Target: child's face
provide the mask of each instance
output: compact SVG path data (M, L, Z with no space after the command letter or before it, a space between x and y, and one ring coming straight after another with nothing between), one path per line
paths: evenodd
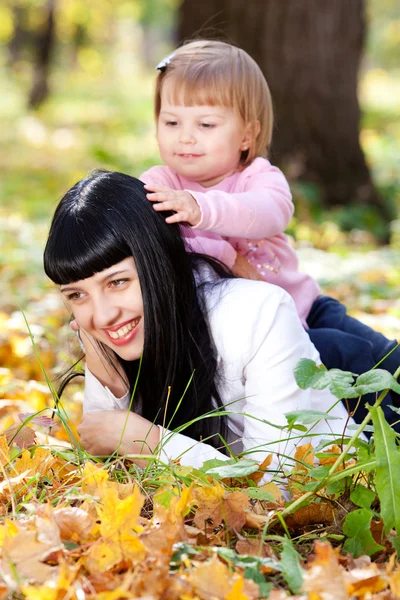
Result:
M143 352L144 338L144 313L142 295L138 276L133 258L131 257L86 279L61 286L61 292L67 306L73 314L79 326L96 339L111 348L117 355L126 360L137 360Z
M250 127L246 127L238 115L230 108L223 106L213 106L201 105L189 106L172 104L170 100L173 96L170 91L174 81L166 80L163 86L161 101L161 109L157 125L157 137L160 153L165 164L180 175L198 183L205 187L212 187L236 171L239 165L241 152L249 148L251 141Z

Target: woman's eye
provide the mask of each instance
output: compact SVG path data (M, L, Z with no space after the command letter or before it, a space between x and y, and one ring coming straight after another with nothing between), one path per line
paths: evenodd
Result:
M167 120L166 125L172 127L177 125L177 121L168 121Z
M118 280L114 280L110 282L109 283L110 287L115 288L121 287L122 285L128 281L128 279L116 279Z
M70 301L78 300L81 299L82 295L80 292L74 292L67 295L67 299Z

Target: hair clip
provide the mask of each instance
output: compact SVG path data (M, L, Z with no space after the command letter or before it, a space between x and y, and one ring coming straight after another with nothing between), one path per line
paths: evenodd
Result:
M164 59L157 64L156 66L156 70L160 70L161 72L165 71L166 67L170 64L175 55L175 52L169 55Z

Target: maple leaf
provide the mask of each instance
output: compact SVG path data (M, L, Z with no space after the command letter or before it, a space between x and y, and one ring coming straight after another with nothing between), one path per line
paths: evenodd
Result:
M106 488L102 494L102 504L96 506L100 522L99 531L102 539L90 548L88 556L88 567L91 571L97 569L102 572L107 570L124 560L133 562L145 558L145 548L136 534L143 529L138 522L144 499L136 485L132 494L123 500L119 500L117 492L114 488Z
M194 523L198 528L203 529L207 521L212 521L213 527L218 526L222 521L222 501L226 493L224 488L218 481L213 487L205 486L194 489L194 496L196 503L198 506L194 519Z
M222 505L222 511L223 519L229 530L240 531L245 523L246 521L246 515L245 510L250 507L250 500L247 494L241 491L236 491L227 495Z
M13 471L18 474L24 471L28 471L30 475L34 475L37 473L42 477L49 471L55 462L55 459L49 450L44 448L37 447L32 458L30 450L24 450L20 458L16 460L13 467Z

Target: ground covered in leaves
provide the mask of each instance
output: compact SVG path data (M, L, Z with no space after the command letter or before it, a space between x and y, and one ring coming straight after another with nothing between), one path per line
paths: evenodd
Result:
M111 457L105 464L89 460L80 446L76 430L81 414L82 382L71 385L55 410L51 381L80 356L56 291L44 279L41 266L42 246L47 226L30 225L16 216L4 214L0 216L0 275L2 283L0 306L0 598L62 600L145 598L170 600L209 599L228 600L301 598L342 600L353 598L400 598L400 570L395 552L400 548L395 531L400 525L400 488L396 478L400 464L397 442L380 419L379 408L373 414L377 445L346 438L314 447L304 443L282 476L263 484L270 457L261 466L245 458L222 465L214 461L199 470L151 461L144 470L121 458ZM399 252L390 247L362 253L356 246L343 246L337 254L304 246L299 249L302 266L317 277L327 292L345 301L355 315L394 338L400 335L400 304L397 294L400 272ZM303 432L307 422L304 414L291 427Z

